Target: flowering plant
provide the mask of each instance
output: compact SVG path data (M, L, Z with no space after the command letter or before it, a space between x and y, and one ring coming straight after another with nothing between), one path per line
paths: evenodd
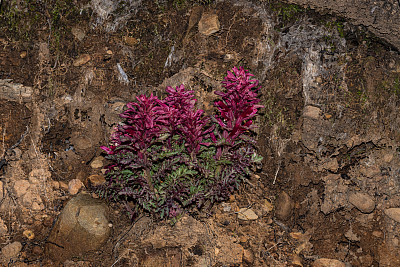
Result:
M113 162L107 166L106 183L97 189L99 195L124 204L130 215L135 216L140 209L147 211L159 218L169 218L175 221L183 211L193 207L201 208L206 205L210 207L214 203L225 199L237 189L242 181L250 172L252 166L261 162L262 158L256 153L255 142L251 136L251 131L254 127L253 119L261 106L257 97L258 81L250 79L253 75L246 70L234 67L222 82L226 92L216 92L222 99L216 102L217 114L210 117L204 115L204 111L195 108L194 91L186 90L182 84L176 88L166 87L167 96L163 101L154 96L147 97L143 95L137 97L137 102L127 103L127 110L119 115L125 119L124 123L115 128L115 132L111 135L110 145L101 147L107 154L107 158Z

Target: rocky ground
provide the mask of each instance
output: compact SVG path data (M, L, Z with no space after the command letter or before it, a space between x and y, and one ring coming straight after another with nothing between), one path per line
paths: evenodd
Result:
M0 4L0 230L1 266L399 266L400 180L400 119L399 115L400 80L400 58L398 53L360 26L354 26L344 19L318 14L313 11L273 1L112 1L104 0L82 1L6 1ZM106 144L112 127L117 124L125 104L140 94L154 93L162 97L165 87L183 84L194 91L206 113L213 111L214 91L220 90L222 78L232 66L245 66L260 80L263 109L258 120L258 148L264 158L262 169L253 174L237 193L208 211L186 215L173 226L168 222L155 222L144 213L132 223L118 203L104 203L89 189L102 181L106 162L99 147Z

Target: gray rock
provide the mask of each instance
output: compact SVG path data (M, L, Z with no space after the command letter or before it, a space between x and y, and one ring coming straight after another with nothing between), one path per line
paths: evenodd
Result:
M85 33L82 29L75 27L74 26L71 30L71 34L72 33L74 37L80 41L81 41L85 38L86 34Z
M359 192L354 192L356 193L351 193L349 196L349 202L362 212L365 213L371 213L375 208L375 202L373 198L366 194Z
M46 247L46 252L53 260L62 262L74 256L79 256L88 251L94 251L99 249L105 242L108 239L110 232L106 215L106 207L103 202L88 195L82 193L70 200L64 208L59 218L48 239L52 243L48 243Z
M258 219L258 217L256 213L252 210L248 208L241 208L238 212L238 219L245 221L249 221Z
M11 259L17 257L20 252L22 248L22 244L19 242L14 242L7 245L1 249L1 258L5 264L9 262L10 260Z
M75 61L74 59L73 65L74 67L78 67L83 65L90 61L91 60L91 56L87 54L84 54L80 55Z
M17 180L14 184L13 188L15 193L17 197L21 197L27 193L27 191L31 185L28 180Z
M360 241L360 237L355 233L354 233L352 228L350 228L344 235L347 239L354 242L358 242Z
M123 39L125 43L129 46L134 46L139 43L139 40L133 37L128 36L124 36Z
M219 31L220 27L220 25L217 14L206 12L208 13L203 13L203 14L198 24L198 26L199 32L207 36Z
M25 86L21 84L17 83L13 83L11 79L0 79L0 98L2 99L6 99L12 101L17 101L21 100L24 102L28 102L32 101L33 88L28 86Z
M303 116L306 117L313 119L318 119L320 118L321 110L320 108L313 106L308 105L308 106L305 107L303 111Z
M106 181L104 177L104 176L96 174L92 175L91 175L86 179L86 183L85 183L89 188L92 187L96 187L101 185L105 183Z
M68 192L72 195L74 195L78 193L80 189L84 186L82 182L78 179L71 179L73 180L69 181L68 186Z
M384 210L384 213L390 218L400 223L400 208L391 208Z
M278 219L282 220L286 220L289 219L292 213L293 205L292 199L290 197L286 192L282 191L280 195L278 197L276 202L276 206L275 215Z
M104 165L103 163L104 157L100 156L96 157L90 164L90 166L94 169L98 169L103 167Z
M312 267L346 267L346 264L340 261L335 259L321 258L313 262Z

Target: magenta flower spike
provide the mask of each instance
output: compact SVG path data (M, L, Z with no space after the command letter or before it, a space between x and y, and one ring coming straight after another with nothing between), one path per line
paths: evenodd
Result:
M186 90L184 85L166 88L167 97L162 101L152 94L148 96L142 95L136 97L136 101L126 104L127 109L119 116L125 120L113 129L109 145L99 147L107 154L106 158L113 162L106 167L106 184L96 189L99 195L122 203L132 218L140 211L149 212L157 218L175 221L185 211L195 208L199 209L209 204L224 200L237 189L243 178L249 174L251 166L261 161L262 157L258 156L253 142L249 136L245 137L250 130L254 128L254 118L261 107L257 94L258 81L251 79L253 75L243 68L233 68L222 81L225 91L216 93L221 99L214 103L218 113L214 116L205 116L204 111L196 108L196 101L193 90Z
M214 103L220 113L215 116L215 119L224 131L222 137L227 139L226 141L233 144L234 140L241 136L245 132L254 128L253 121L251 120L256 114L259 108L264 106L256 104L261 100L257 98L258 85L258 81L250 78L254 76L242 67L239 68L233 67L232 72L228 71L227 75L222 83L226 90L226 92L218 91L214 93L220 96L223 99Z

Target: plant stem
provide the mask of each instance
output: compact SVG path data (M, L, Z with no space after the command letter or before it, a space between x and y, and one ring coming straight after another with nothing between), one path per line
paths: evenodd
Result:
M144 172L144 176L146 180L151 191L152 192L154 193L154 188L153 184L151 180L151 176L149 167L148 166L148 160L146 152L146 150L143 150L143 156L145 169Z

